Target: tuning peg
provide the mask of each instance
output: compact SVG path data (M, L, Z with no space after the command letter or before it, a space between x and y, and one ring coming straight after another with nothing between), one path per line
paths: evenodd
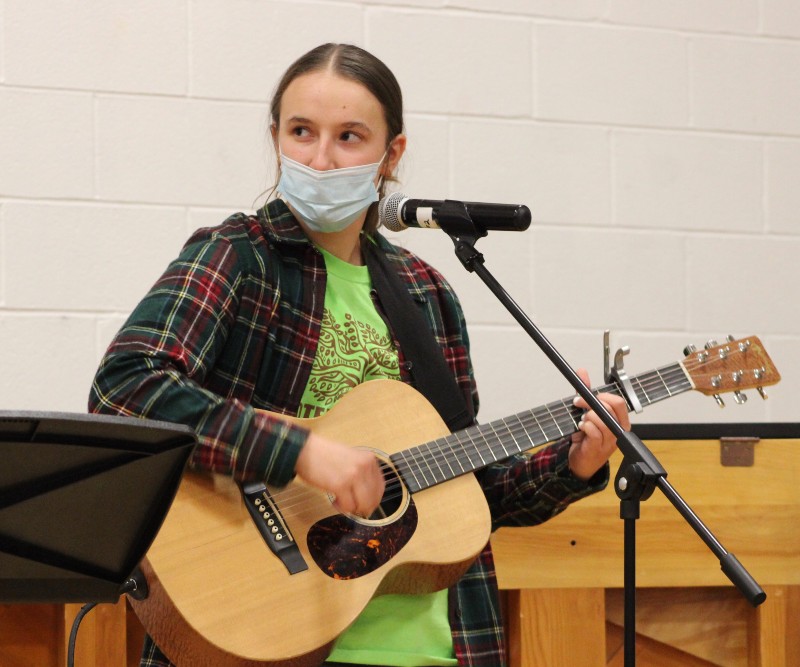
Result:
M711 386L715 388L719 388L722 383L722 378L719 374L711 378ZM714 394L713 396L720 408L724 408L725 404L722 398L719 394Z
M753 375L755 379L759 379L763 378L766 374L766 367L761 367L763 368L753 370ZM762 399L763 400L767 400L768 396L763 387L758 385L757 390Z
M685 356L688 357L696 353L696 359L698 363L702 363L706 362L709 358L709 354L707 350L699 351L697 347L693 344L690 344L685 347L683 351Z
M709 339L706 343L705 345L705 349L709 349L718 345L718 343L716 339Z
M747 395L743 394L741 391L737 390L735 391L734 392L734 399L736 403L740 405L746 403L748 398Z

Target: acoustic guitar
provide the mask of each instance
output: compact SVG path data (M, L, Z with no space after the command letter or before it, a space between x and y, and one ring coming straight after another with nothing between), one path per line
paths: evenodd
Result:
M186 473L162 527L141 566L150 588L146 600L130 600L145 629L178 665L225 667L316 667L324 661L337 637L353 622L373 596L388 593L424 593L454 585L485 546L490 536L490 513L473 471L576 432L582 412L573 406L572 396L525 412L450 434L438 414L422 395L401 382L380 379L356 387L322 418L303 420L275 415L328 437L374 451L388 478L380 509L368 519L340 514L327 495L296 480L280 490L258 484L240 486L221 476ZM731 391L761 388L777 383L781 378L757 337L750 337L689 354L684 360L592 390L626 396L629 404L646 406L692 390L715 396Z

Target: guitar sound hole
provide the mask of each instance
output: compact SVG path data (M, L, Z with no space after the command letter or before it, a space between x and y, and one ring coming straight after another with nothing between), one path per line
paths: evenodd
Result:
M381 466L386 479L386 489L379 508L367 519L343 514L335 514L315 523L308 532L307 541L309 552L317 566L330 577L338 579L354 579L374 571L397 554L410 540L417 526L418 514L413 500L394 469L381 458Z

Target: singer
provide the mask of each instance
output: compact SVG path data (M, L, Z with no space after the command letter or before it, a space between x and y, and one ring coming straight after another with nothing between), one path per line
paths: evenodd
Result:
M278 489L298 479L332 498L337 511L355 517L369 517L381 504L386 484L375 454L315 433L312 423L284 421L281 414L308 419L325 414L357 385L381 379L407 383L422 392L453 431L475 423L479 405L465 321L458 299L444 278L421 258L388 242L378 230L378 204L406 149L401 90L390 69L370 53L352 45L324 44L301 56L286 70L271 101L271 135L280 175L265 205L252 215L237 212L215 228L197 230L130 316L108 348L91 387L89 407L92 412L139 416L186 424L196 429L199 443L190 463L195 470L216 473L241 482L264 481ZM489 544L450 590L375 596L337 639L325 664L503 667L507 661L491 551ZM571 503L606 486L609 474L607 460L617 445L596 414L587 411L577 433L528 455L516 455L475 473L491 513L491 527L539 524L564 510ZM141 664L147 667L196 664L190 642L175 642L149 629ZM266 605L260 615L278 620L287 608L307 601L292 597ZM620 397L600 395L622 426L629 427L627 408ZM364 419L381 420L393 416L366 411ZM267 594L270 581L253 581L252 585ZM226 571L218 571L212 589L226 579ZM229 589L227 596L235 601L239 591ZM181 627L164 618L164 627ZM232 620L238 627L249 619Z

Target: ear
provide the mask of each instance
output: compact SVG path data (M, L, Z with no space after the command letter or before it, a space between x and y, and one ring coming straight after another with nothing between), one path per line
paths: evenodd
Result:
M387 158L384 166L382 170L382 175L387 178L391 178L405 151L407 140L406 135L399 134L391 140L387 149Z
M270 124L270 133L272 138L273 144L274 149L276 154L280 159L280 154L278 138L278 127L274 122Z

